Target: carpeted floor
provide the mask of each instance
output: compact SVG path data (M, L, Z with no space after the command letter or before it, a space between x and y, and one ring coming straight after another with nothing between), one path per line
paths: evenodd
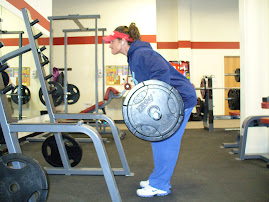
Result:
M204 201L208 202L225 201L269 201L269 170L266 166L266 162L259 160L251 160L239 161L234 159L238 156L229 154L230 149L219 148L223 143L235 141L239 131L225 131L217 128L215 132L209 132L202 129L187 129L183 137L179 160L171 182L172 186L171 194L163 197L143 198L136 196L136 190L139 186L140 180L146 180L153 168L152 153L150 143L139 139L133 136L130 132L126 131L127 135L122 142L130 169L135 175L131 177L123 176L115 176L122 200L127 202L146 201ZM50 188L47 202L96 201L106 202L111 200L105 181L103 176L80 176L48 175ZM81 143L83 150L83 159L77 167L100 167L94 148L92 143ZM31 156L39 161L40 165L47 167L49 166L42 156L41 149L42 142L31 142L22 145L23 153ZM109 159L112 167L117 168L121 167L121 165L113 139L108 138L110 141L105 144Z

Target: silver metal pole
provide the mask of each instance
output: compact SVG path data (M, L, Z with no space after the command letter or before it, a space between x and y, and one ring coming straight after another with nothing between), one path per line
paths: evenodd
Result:
M50 51L49 49L50 58L49 56L50 60L50 61L49 65L50 64L49 68L50 66L49 70L50 74L49 72L50 75L52 73L53 63L53 20L50 20L50 38L49 43Z
M19 68L18 77L19 83L17 93L18 93L18 97L19 111L19 120L23 119L22 118L22 89L21 91L22 87L22 55L19 55ZM22 33L20 33L19 36L19 48L23 47L22 46Z
M68 97L67 92L67 34L65 31L64 36L64 99L65 109L65 113L69 112L68 111L67 104L67 95Z
M96 113L98 113L98 32L97 21L97 17L95 20L95 89L96 93L95 91L96 96L95 98L96 102L95 109Z
M103 98L104 100L105 92L105 61L104 54L105 56L104 52L105 48L104 50L104 42L102 39L102 63L103 73L102 71L103 75ZM104 29L102 32L102 37L104 37Z

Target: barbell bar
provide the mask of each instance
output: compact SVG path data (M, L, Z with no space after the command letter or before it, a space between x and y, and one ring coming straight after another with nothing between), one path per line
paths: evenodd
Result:
M225 74L225 76L240 76L240 74L232 73L229 73Z
M206 90L219 89L223 89L227 90L232 89L240 89L240 87L217 87L211 88L213 87L204 88L198 87L200 88L195 88L195 90Z

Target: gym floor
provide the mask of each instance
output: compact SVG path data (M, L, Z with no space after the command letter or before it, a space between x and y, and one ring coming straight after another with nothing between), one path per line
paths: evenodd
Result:
M127 133L126 137L122 141L125 153L130 169L134 176L130 177L124 176L115 176L116 181L118 186L122 201L132 202L141 201L207 201L269 201L269 171L264 161L260 160L250 160L240 161L235 159L238 155L230 154L231 148L221 148L223 143L235 142L239 131L235 130L225 130L225 128L239 128L239 120L215 120L215 132L208 132L202 128L202 122L189 122L182 140L182 144L178 163L171 182L172 186L171 192L168 196L147 198L141 198L136 195L136 191L139 187L139 181L147 179L153 168L152 153L150 143L139 139L134 136L129 132L124 124L117 124L121 130ZM111 201L111 199L103 176L82 176L48 175L50 190L47 202L92 201ZM83 154L82 161L75 167L100 167L94 148L92 143L81 143L83 150ZM32 142L21 145L23 153L29 155L38 161L41 166L50 167L43 157L41 151L42 142ZM112 168L119 168L121 165L113 139L108 135L109 141L105 145Z

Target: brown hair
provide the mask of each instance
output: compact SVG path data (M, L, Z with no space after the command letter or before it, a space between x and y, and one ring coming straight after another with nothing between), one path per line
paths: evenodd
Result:
M132 41L136 41L137 39L141 39L140 33L138 28L137 28L135 23L132 23L128 26L130 27L125 26L121 26L117 27L114 31L116 31L127 34L134 40ZM128 41L129 46L132 42Z

